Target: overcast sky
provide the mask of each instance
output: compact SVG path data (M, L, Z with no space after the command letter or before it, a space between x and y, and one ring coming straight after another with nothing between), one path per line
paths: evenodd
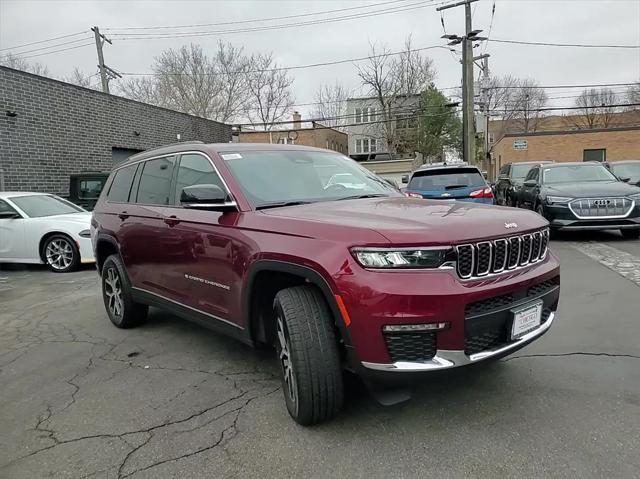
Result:
M107 28L204 24L293 15L376 4L381 1L384 5L328 14L262 23L173 29L162 32L210 31L260 25L271 25L395 8L405 4L415 7L419 0L409 0L391 4L388 0L228 0L224 1L154 0L149 1L119 0L82 1L32 0L0 0L0 50L23 44L86 30L87 40L58 47L65 48L92 42L91 26L98 25L104 33L121 33ZM424 0L424 8L339 22L255 32L155 40L119 40L113 35L113 45L105 45L105 63L122 72L148 72L154 57L165 49L195 42L212 51L219 38L245 47L248 53L273 51L280 65L297 65L361 57L369 52L369 41L387 45L393 51L402 50L405 36L412 33L415 48L444 44L440 15L429 0ZM490 37L495 39L571 43L612 44L640 44L640 0L497 0ZM640 80L640 49L614 49L559 48L490 43L486 52L491 53L490 66L493 74L535 78L542 84L618 83ZM311 102L319 85L337 81L353 89L359 88L355 67L352 63L293 71L296 103ZM95 46L89 46L31 58L47 65L54 76L68 75L76 65L86 72L95 73L97 64ZM443 49L429 50L437 70L436 84L440 87L458 85L460 81L460 66L454 53ZM474 4L473 27L489 32L493 0L481 0ZM443 12L447 33L463 33L464 8L453 8ZM575 95L579 90L552 90L548 95L555 97ZM17 53L52 45L46 43L13 50ZM555 105L571 105L574 99L555 99ZM83 39L80 35L53 42L60 43ZM41 49L24 55L39 55Z

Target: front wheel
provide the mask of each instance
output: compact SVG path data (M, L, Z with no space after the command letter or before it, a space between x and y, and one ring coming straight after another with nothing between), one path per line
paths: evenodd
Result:
M276 348L279 360L286 406L291 417L301 425L311 425L330 419L341 409L343 400L343 379L333 318L323 296L315 289L308 286L299 286L281 290L276 296L274 303L274 313L276 324Z
M546 213L542 204L543 203L538 203L538 204L535 211L541 216L546 219Z
M80 254L77 246L73 240L67 236L62 234L56 234L47 239L43 246L43 258L46 264L51 271L61 273L74 271L78 269L80 262Z
M621 233L624 238L629 239L639 239L640 237L640 229L620 229Z
M120 257L115 254L110 256L106 259L102 268L102 289L105 308L112 323L119 328L129 328L137 326L145 320L148 312L148 306L133 301L131 294L131 289L130 284Z

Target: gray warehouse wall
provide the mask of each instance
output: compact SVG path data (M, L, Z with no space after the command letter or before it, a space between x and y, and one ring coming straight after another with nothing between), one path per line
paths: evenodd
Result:
M138 151L177 142L177 134L181 134L181 141L200 140L206 143L225 143L231 141L231 126L153 106L0 66L0 169L4 170L5 190L37 191L68 195L69 174L85 171L109 171L114 164L112 153L115 148L117 153L128 150Z

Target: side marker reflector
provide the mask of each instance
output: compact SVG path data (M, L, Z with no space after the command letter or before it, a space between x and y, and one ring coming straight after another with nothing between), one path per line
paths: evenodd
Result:
M346 326L350 326L351 322L351 320L347 310L343 301L343 300L340 295L336 294L335 297L337 304L344 321Z

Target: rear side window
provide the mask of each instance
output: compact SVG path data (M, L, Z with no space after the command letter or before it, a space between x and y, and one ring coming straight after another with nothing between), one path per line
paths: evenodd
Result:
M114 202L121 202L123 203L128 202L132 183L136 169L136 164L117 170L107 196L107 200Z
M535 167L530 170L525 179L525 181L532 180L538 181L539 172L539 168L537 167Z
M479 187L487 185L479 170L472 168L459 168L454 171L450 170L439 170L416 172L409 182L408 189L415 190L422 190L443 191L451 189L471 187Z
M175 159L174 157L167 157L147 161L143 166L142 174L140 180L137 195L136 203L155 205L168 205L170 201L171 189L171 183Z
M219 176L214 169L210 161L202 155L196 154L186 154L181 156L180 163L177 174L174 200L179 205L182 189L189 186L198 185L216 185L224 191L226 190Z

